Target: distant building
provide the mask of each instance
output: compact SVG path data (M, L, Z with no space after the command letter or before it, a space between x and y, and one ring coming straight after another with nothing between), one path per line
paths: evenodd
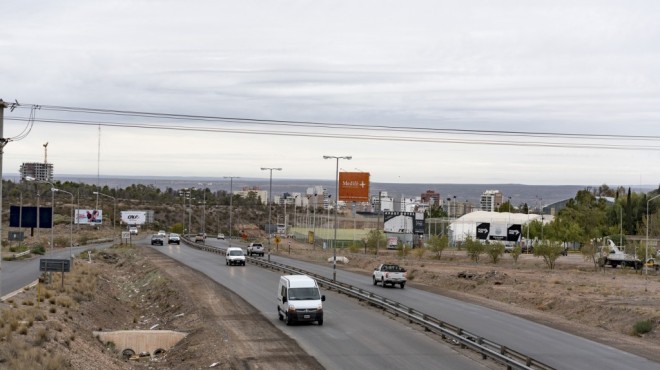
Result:
M432 190L427 190L426 192L421 194L421 202L424 203L428 204L430 206L440 206L441 204L440 198L440 194Z
M20 167L19 172L22 180L26 180L27 177L33 178L33 181L44 181L53 182L53 163L29 162L24 162Z
M381 191L376 195L371 196L371 202L374 212L390 211L394 211L394 199L388 195L387 191Z
M308 200L307 204L313 208L323 207L326 210L329 204L333 202L330 200L330 195L326 193L327 189L322 186L318 185L316 186L310 187L306 189L306 194L305 196Z
M257 187L244 187L242 190L238 191L234 191L233 194L238 195L244 198L248 198L248 197L251 193L255 195L255 197L260 198L262 204L266 205L268 201L268 192L264 190L261 190Z
M501 192L498 190L487 190L481 195L480 202L481 210L488 212L494 212L502 205L502 201L503 197Z

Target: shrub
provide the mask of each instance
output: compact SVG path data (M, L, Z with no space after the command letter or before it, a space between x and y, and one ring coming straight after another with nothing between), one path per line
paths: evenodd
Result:
M440 237L436 236L438 235L433 235L429 240L428 244L432 252L436 253L436 258L440 260L442 252L448 247L449 243L449 241L447 235L444 235Z
M500 259L504 253L505 249L505 248L504 244L500 242L496 242L496 243L489 244L485 246L485 250L488 255L490 258L493 264L497 264Z
M61 247L66 246L70 243L70 239L67 237L62 236L58 236L54 238L53 241L55 247Z
M44 255L46 251L45 252L45 248L41 245L37 245L32 248L31 253L35 254Z
M640 335L648 333L652 330L652 322L649 320L640 320L635 323L633 327L633 331L635 335Z
M349 252L354 254L359 252L361 249L361 243L357 241L353 242L350 242L352 243L348 246Z
M546 240L536 246L533 251L534 255L538 257L541 256L549 269L554 269L556 260L561 256L564 250L563 246L559 242Z
M475 240L469 237L464 241L464 245L466 249L467 253L471 260L478 263L480 255L484 252L486 246L479 241L480 240Z
M519 257L522 253L522 249L520 245L516 245L510 253L510 254L514 261L514 264L518 264L517 263Z
M412 254L419 260L421 260L423 257L426 250L424 247L418 247L414 249L413 248Z

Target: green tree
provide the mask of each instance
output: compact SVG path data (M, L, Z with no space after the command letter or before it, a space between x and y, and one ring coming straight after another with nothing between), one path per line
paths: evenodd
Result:
M516 245L512 250L510 253L510 254L514 261L514 265L517 264L518 259L522 252L522 249L520 245Z
M368 250L378 252L377 248L380 246L380 248L385 248L387 240L384 234L379 230L371 230L367 235L366 239L366 243Z
M560 242L555 241L545 240L543 242L538 244L534 249L534 255L537 257L542 257L547 267L552 270L555 268L555 264L557 259L561 256L564 249Z
M438 236L434 234L429 240L428 244L431 251L437 254L435 258L440 259L443 251L448 247L449 241L447 235Z
M490 243L492 244L485 245L485 250L486 254L490 257L491 261L493 264L497 264L503 255L505 250L505 248L504 244L500 242L495 242L497 243Z
M596 198L589 190L582 190L577 193L575 198L569 200L565 208L560 211L555 220L559 228L566 227L574 227L570 224L576 224L580 231L571 231L571 234L578 240L570 240L585 243L593 239L607 235L608 228L606 220L606 213L607 205L604 198ZM562 240L566 237L560 237L561 231L557 236L555 240Z
M425 218L442 218L447 217L447 213L441 206L437 205L432 205L432 206L428 208L425 212Z
M582 245L580 250L583 257L585 261L592 261L595 270L598 270L598 265L600 253L597 247L593 243L589 242Z
M545 236L542 231L543 228L541 220L533 220L526 224L522 226L522 234L526 236L529 235L529 239L533 240L534 239L540 239Z
M478 263L480 255L485 251L485 245L480 242L479 240L475 240L470 237L465 239L464 244L465 248L470 259L477 263Z

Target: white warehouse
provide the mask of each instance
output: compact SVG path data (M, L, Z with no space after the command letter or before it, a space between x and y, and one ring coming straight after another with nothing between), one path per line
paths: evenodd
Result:
M497 212L476 211L467 214L451 222L450 227L451 242L459 242L464 241L468 236L476 240L476 228L479 223L489 223L492 225L501 225L505 230L511 225L517 224L524 225L535 220L541 220L545 225L554 219L554 216L548 215L513 213L505 212L501 213Z

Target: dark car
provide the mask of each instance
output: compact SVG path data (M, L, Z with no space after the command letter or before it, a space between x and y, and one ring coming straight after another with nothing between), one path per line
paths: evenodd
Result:
M170 233L168 239L168 244L180 244L180 237L178 234L174 233Z
M151 245L159 245L163 246L164 244L164 242L163 237L157 234L153 234L151 238Z

